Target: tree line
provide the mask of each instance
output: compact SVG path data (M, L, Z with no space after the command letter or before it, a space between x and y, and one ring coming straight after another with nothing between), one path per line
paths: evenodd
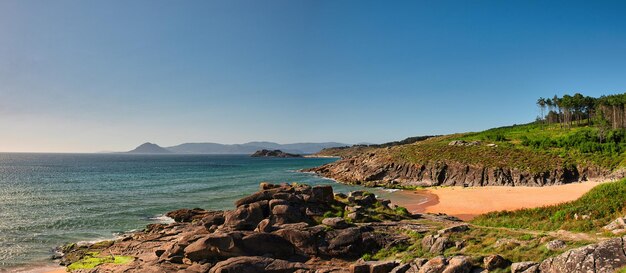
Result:
M551 98L539 98L536 103L540 110L540 114L539 120L544 123L553 124L558 123L565 127L570 127L573 125L580 124L586 121L587 124L605 125L610 126L614 129L621 129L626 128L626 93L613 95L607 95L597 98L583 95L578 92L573 95L566 94L561 97L555 95Z

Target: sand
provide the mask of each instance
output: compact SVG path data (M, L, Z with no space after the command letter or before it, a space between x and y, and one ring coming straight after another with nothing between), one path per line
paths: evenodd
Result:
M417 203L405 202L410 199L403 195L403 198L398 198L400 205L405 207L412 212L444 213L458 217L464 220L470 220L480 214L494 211L509 210L538 207L557 204L574 200L578 198L601 182L586 182L544 187L508 187L502 186L472 187L442 187L416 191L405 191L399 192L396 194L409 195L418 194L428 196L428 201Z

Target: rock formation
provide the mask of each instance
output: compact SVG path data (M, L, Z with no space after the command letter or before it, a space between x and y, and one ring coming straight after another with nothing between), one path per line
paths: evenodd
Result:
M609 177L612 173L598 168L563 168L542 172L532 172L511 167L489 167L478 164L467 164L456 162L431 162L424 164L415 164L391 159L386 155L372 152L342 159L319 167L302 170L306 172L313 172L325 177L331 178L340 182L368 186L379 186L395 188L399 187L434 186L540 186L555 185L587 180L592 178L603 177Z
M280 150L270 150L264 149L262 150L256 151L255 153L250 156L253 157L272 157L287 158L302 157L302 155L287 153L283 152Z

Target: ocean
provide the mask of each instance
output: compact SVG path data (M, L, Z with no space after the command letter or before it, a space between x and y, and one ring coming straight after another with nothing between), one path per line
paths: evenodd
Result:
M297 170L321 165L337 160L332 158L252 158L246 155L143 155L121 154L31 154L1 153L0 158L0 272L36 264L50 264L54 247L71 242L111 239L124 233L142 229L148 224L166 220L162 214L179 208L232 209L234 201L258 190L259 182L295 182L313 185L332 184L336 191L345 192L361 188L354 186L347 186L310 174L297 172Z

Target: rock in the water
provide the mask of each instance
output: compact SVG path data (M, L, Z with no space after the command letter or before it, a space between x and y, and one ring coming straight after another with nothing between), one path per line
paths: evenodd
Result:
M504 268L508 267L511 263L510 261L499 255L489 255L483 259L483 261L485 269L490 270L488 271L494 270L500 268Z
M302 155L287 153L284 152L280 150L271 150L264 149L257 151L250 156L253 157L272 157L287 158L302 157Z

